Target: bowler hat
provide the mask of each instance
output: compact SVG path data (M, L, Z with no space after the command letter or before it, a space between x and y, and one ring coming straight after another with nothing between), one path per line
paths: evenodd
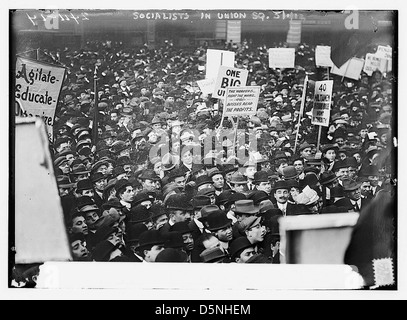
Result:
M329 150L333 150L337 152L339 150L339 146L338 146L334 144L328 144L324 145L321 149L321 152L324 153L325 153Z
M362 185L354 180L350 179L344 179L343 182L343 190L346 191L352 191L358 189Z
M139 179L144 180L160 181L160 179L156 173L152 170L150 169L142 172L142 173L139 177Z
M255 206L253 200L239 200L235 202L235 207L232 211L236 214L245 214L254 215L259 213L259 208Z
M110 255L114 250L117 247L110 242L111 241L105 240L98 243L92 252L92 258L96 261L105 262L109 261Z
M159 217L163 215L166 215L166 212L164 206L162 204L156 203L158 204L153 204L151 208L150 209L151 215L151 219L154 219Z
M333 166L332 171L335 172L342 168L348 168L348 165L346 161L344 160L339 160L335 162Z
M114 186L116 193L117 197L118 196L120 192L124 189L129 186L132 186L130 182L128 180L124 179L121 179L116 181Z
M226 253L221 249L218 247L212 247L214 248L209 248L204 250L200 253L200 257L203 262L206 263L211 263L219 261L225 258L226 257Z
M132 206L136 206L142 203L142 202L149 201L154 202L154 197L148 193L146 192L139 192L135 197L132 203Z
M282 151L276 151L275 155L272 157L274 161L275 160L284 159L288 160L288 157L286 153Z
M178 222L173 225L170 227L170 231L177 231L181 233L181 234L190 233L191 233L191 229L189 227L187 222L183 221L182 222Z
M211 214L215 212L222 212L218 206L216 205L206 205L208 206L204 206L201 210L201 218L197 219L200 220L202 222L204 220Z
M100 180L105 179L106 179L106 176L100 172L98 172L94 173L92 176L91 174L91 179L92 183L94 183Z
M233 191L234 190L224 190L220 195L216 197L216 204L219 205L224 205L230 202L230 197L237 192Z
M178 231L170 231L163 233L164 243L165 248L182 248L184 247L184 243L182 235L182 233Z
M178 193L171 195L167 200L166 204L166 208L172 210L180 210L185 211L191 209L192 206L189 204L189 200L187 196L183 193Z
M243 236L236 239L231 242L230 247L231 258L234 259L238 256L238 254L242 252L244 249L255 246L247 239L248 238Z
M295 179L298 178L299 174L296 170L294 166L288 166L283 168L283 175L285 180Z
M171 171L168 176L169 178L169 180L173 180L178 177L185 177L185 172L183 170L179 169L175 169Z
M93 191L93 185L90 179L84 179L77 182L76 190L79 191L92 189Z
M138 249L142 249L149 246L159 245L163 245L165 241L165 240L162 235L158 230L148 230L140 234L139 239L139 244L137 248Z
M157 256L155 260L155 262L167 262L165 263L187 262L188 257L186 253L183 251L178 250L174 248L168 247L161 251Z
M263 182L269 182L268 173L265 171L259 171L254 174L254 181L252 181L256 184Z
M266 200L270 200L270 198L268 194L264 191L256 190L258 191L253 191L248 197L248 199L252 200L254 204L255 205L259 205L262 201Z
M280 181L276 181L274 185L273 190L284 189L290 190L288 189L290 188L287 182L289 180L278 180Z
M220 210L211 213L207 216L206 220L208 225L208 229L211 231L216 231L227 227L231 225L232 220L228 219L225 213Z
M145 222L151 220L151 214L149 210L145 207L141 205L138 205L131 208L128 221L131 223L135 224L136 223L140 223Z

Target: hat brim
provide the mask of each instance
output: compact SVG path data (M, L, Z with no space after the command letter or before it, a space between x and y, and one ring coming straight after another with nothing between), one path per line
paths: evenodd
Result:
M235 214L247 214L254 215L259 213L260 211L260 209L256 209L254 210L244 211L232 210Z
M224 224L224 225L219 226L215 228L213 228L209 227L208 230L211 231L217 231L225 228L229 226L231 226L232 222L233 221L229 219L228 218L229 222Z
M335 177L333 177L330 179L326 181L321 182L320 181L321 185L325 185L333 182L339 179L338 178L336 175Z

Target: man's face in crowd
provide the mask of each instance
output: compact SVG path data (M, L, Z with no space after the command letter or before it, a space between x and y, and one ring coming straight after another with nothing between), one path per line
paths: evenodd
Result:
M62 163L59 167L64 174L69 174L70 170L70 166L68 161L66 161Z
M178 187L182 189L186 188L185 187L186 181L185 177L176 177L174 180L174 184Z
M117 123L119 119L118 114L119 113L111 113L110 117L113 122Z
M182 156L182 162L187 165L191 165L193 161L192 153L188 151L189 152L185 152Z
M325 152L325 156L330 162L331 160L331 162L335 160L336 156L336 152L333 150L327 150L326 154Z
M281 204L285 204L287 202L289 195L289 193L287 189L277 189L274 194L274 196L277 202Z
M265 227L260 224L260 222L252 226L247 230L246 231L247 238L252 242L250 243L256 243L261 242L265 239L264 238L266 231Z
M240 257L236 257L236 263L246 263L252 256L256 254L254 247L251 247L244 249L239 256Z
M74 259L74 260L78 260L89 257L87 256L90 254L85 245L85 243L80 240L77 240L71 243L72 254Z
M172 213L172 221L175 223L180 222L184 222L184 221L188 222L191 221L191 215L189 211L179 210L174 210Z
M123 165L123 168L127 175L130 176L132 172L132 168L130 164L125 164L127 165Z
M132 186L127 186L123 193L120 196L121 200L126 201L124 202L130 203L134 200L135 194L135 193Z
M260 182L257 186L257 190L263 191L267 193L268 194L272 193L271 192L271 183L269 182Z
M286 162L281 162L276 171L280 173L281 174L283 173L283 169L288 166L288 163Z
M233 235L232 228L233 227L229 226L222 229L218 230L214 232L215 236L220 240L218 241L227 242L228 242L232 240L233 239Z
M62 152L64 150L70 149L71 147L71 146L70 142L63 142L65 143L61 143L56 149L57 153Z
M365 197L371 195L371 186L369 181L368 181L361 183L361 195L363 195Z
M355 179L357 175L357 171L356 168L352 167L348 167L348 177L351 179Z
M158 139L158 138L157 134L153 131L149 133L148 136L148 141L153 144L157 143Z
M363 139L365 139L367 135L368 131L367 129L364 129L360 130L360 137Z
M300 160L296 160L295 162L294 160L293 166L294 166L297 173L300 174L304 171L304 166L302 161Z
M306 148L301 151L301 156L305 158L308 157L310 157L312 153L312 149L309 147L310 148Z
M162 127L160 123L156 123L158 124L153 124L153 127L152 125L153 130L157 131L162 129Z
M67 188L63 187L58 187L59 195L61 197L68 195L72 188L71 187Z
M248 179L252 179L252 180L254 179L254 175L257 171L256 167L250 166L246 168L245 175L246 175Z
M353 156L360 165L361 162L361 157L359 153L355 153Z
M95 225L95 224L100 218L96 211L90 211L85 213L85 221L88 227L88 228L92 229Z
M101 179L97 181L94 184L95 189L99 191L99 192L103 192L103 191L107 184L107 179Z
M143 189L148 191L151 192L155 192L157 186L155 181L148 179L147 179L142 182Z
M232 188L233 188L233 190L239 193L243 193L245 188L245 185L243 184L234 184Z
M372 176L368 176L368 180L369 180L371 186L374 187L378 186L379 178L377 175L370 175Z
M336 175L339 179L339 180L343 181L344 179L348 177L349 173L349 172L348 168L342 168L338 169L335 173Z
M155 220L154 227L154 229L158 230L168 222L168 218L167 215L164 214L160 216Z
M187 251L191 252L194 248L194 241L191 233L186 233L182 235L182 237L184 242L184 246L186 250Z
M81 233L85 235L88 235L88 227L86 223L85 218L82 216L77 216L73 218L72 223L71 233L75 234L76 233Z
M101 165L97 170L97 172L99 172L103 174L103 175L107 175L108 171L108 167L105 165Z
M230 182L232 177L234 173L235 172L229 172L228 174L227 172L225 176L226 182Z
M66 158L68 161L69 166L72 164L75 159L75 155L73 154L68 154L67 153Z
M335 139L335 143L338 144L339 147L343 147L345 145L345 141L341 136L339 139L339 137Z
M357 201L361 198L361 188L358 188L358 189L351 191L350 191L347 193L349 198L352 200Z
M222 189L224 186L224 181L225 183L223 176L221 174L217 174L212 177L213 185L216 189Z
M162 245L155 245L150 249L152 250L145 250L144 253L145 257L143 258L148 262L155 262L157 256L160 252L164 250L164 246Z
M83 190L81 193L82 196L87 196L93 198L94 196L94 190L92 189L86 189L88 190Z

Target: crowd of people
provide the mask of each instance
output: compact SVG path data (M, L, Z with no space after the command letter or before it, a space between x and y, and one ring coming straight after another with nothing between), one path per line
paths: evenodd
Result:
M394 80L392 73L382 74L378 71L369 76L363 73L358 81L336 76L314 65L315 46L303 43L296 48L296 67L292 69L269 69L267 46L253 46L249 39L238 46L224 47L235 52L235 67L249 70L247 86L261 86L261 92L256 114L238 119L222 117L222 101L202 93L196 81L205 79L206 46L191 48L177 48L169 41L157 48L129 48L120 43L93 41L81 50L45 51L44 60L66 67L66 76L55 115L53 141L50 146L73 259L77 261L177 262L194 263L280 263L280 247L279 218L285 216L360 212L382 193L391 194L396 184L393 100ZM300 112L306 74L311 81L334 79L329 128L311 124L312 93L305 94L304 113Z

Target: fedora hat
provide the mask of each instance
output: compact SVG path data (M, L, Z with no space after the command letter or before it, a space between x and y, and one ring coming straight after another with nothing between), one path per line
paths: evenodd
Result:
M247 184L247 178L239 172L236 172L232 175L230 183L233 184Z
M204 263L211 263L219 261L223 259L227 256L225 252L221 249L218 247L214 247L212 248L208 248L201 252L199 256Z
M60 175L56 177L58 187L63 188L70 188L76 185L74 184L76 183L71 183L68 176L64 175Z
M165 240L162 235L158 230L148 230L146 231L141 233L139 237L139 244L136 249L142 249L149 246L160 245L164 245Z
M334 173L330 171L325 171L327 172L323 172L320 177L320 184L322 185L326 185L333 182L337 180L338 178Z
M284 180L289 180L298 178L299 174L296 170L294 166L288 166L283 168L283 174Z
M254 179L253 181L255 184L263 182L269 182L269 180L268 173L265 171L259 171L254 174Z
M122 151L130 148L130 147L126 142L119 140L115 142L114 142L110 149L110 150L112 153L117 155L118 154Z
M259 208L255 206L253 200L239 200L235 202L235 207L233 210L234 213L239 214L247 214L254 215L259 213Z
M348 179L344 179L343 182L343 191L352 191L356 190L360 188L361 184L355 181L356 180Z
M83 180L78 181L76 186L76 190L79 191L92 189L93 191L93 185L91 181L92 180L87 179L83 179Z
M146 180L159 181L161 180L158 176L153 170L149 169L150 170L144 170L140 176L138 178L141 180Z
M207 184L211 184L212 186L213 182L209 177L208 175L202 175L197 178L195 182L196 182L196 188L200 187L201 186Z
M231 242L230 247L231 258L234 259L235 259L240 252L247 248L255 246L244 236L243 236L236 239Z
M232 220L229 219L223 211L219 210L209 214L206 219L207 224L210 231L215 231L231 226Z

